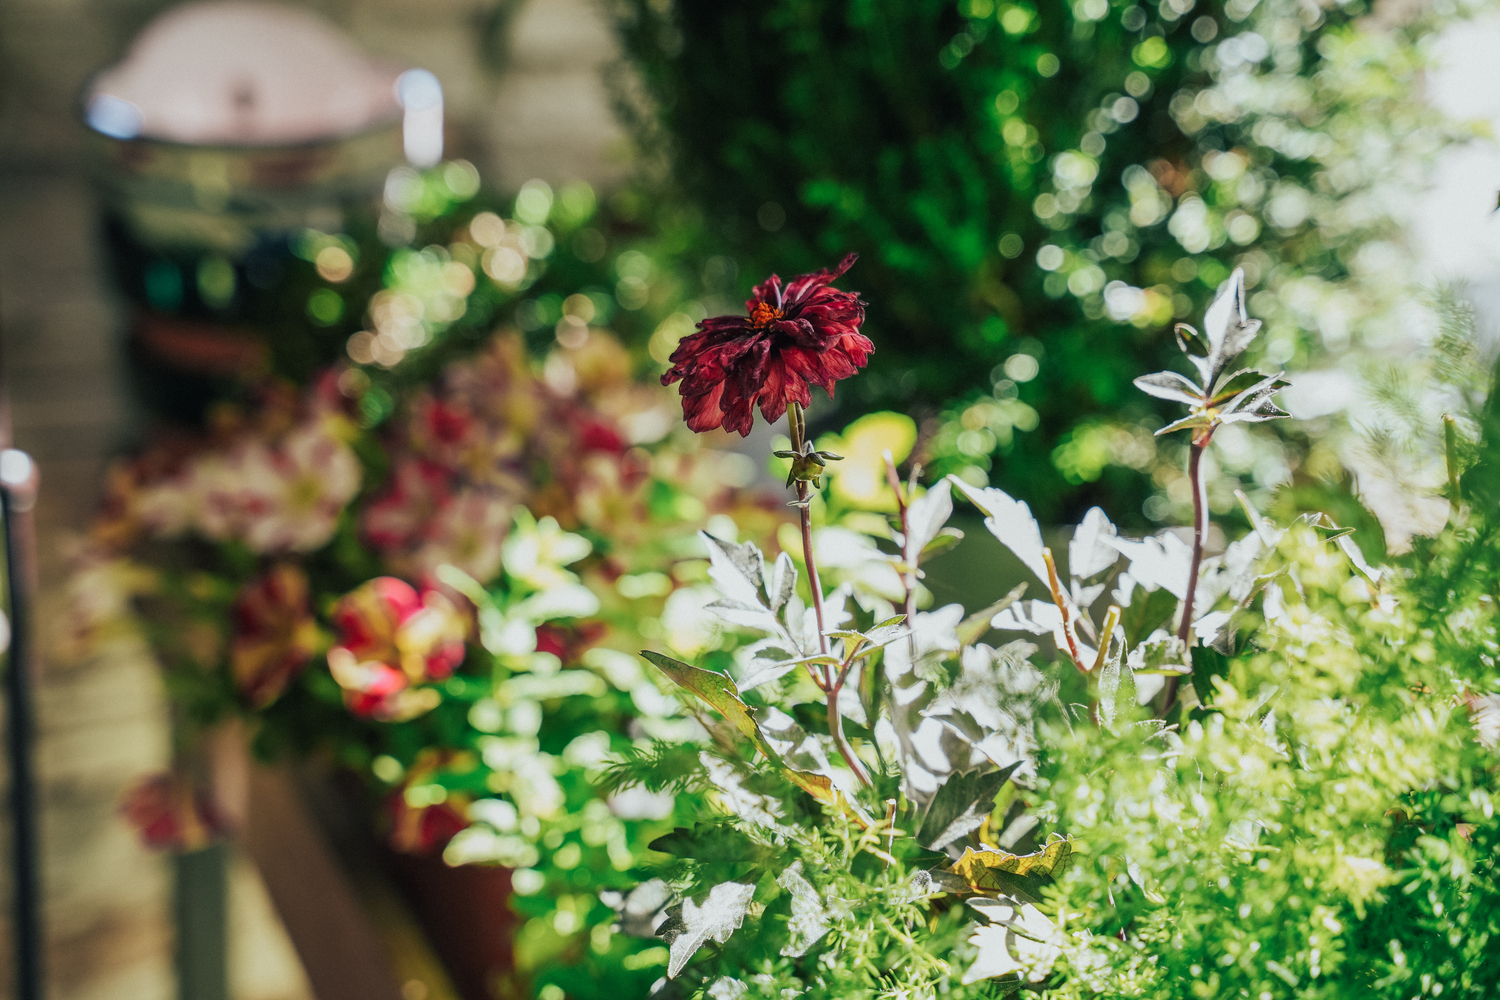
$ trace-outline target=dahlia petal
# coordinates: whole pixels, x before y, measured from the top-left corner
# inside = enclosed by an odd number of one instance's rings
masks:
[[[721,426],[724,418],[721,399],[725,383],[719,382],[700,394],[690,395],[684,394],[682,398],[686,423],[691,430],[701,433]]]

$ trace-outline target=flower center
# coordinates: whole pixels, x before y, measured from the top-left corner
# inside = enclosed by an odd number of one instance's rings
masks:
[[[781,312],[767,303],[759,303],[750,311],[749,318],[753,328],[768,328],[772,323],[781,318]]]

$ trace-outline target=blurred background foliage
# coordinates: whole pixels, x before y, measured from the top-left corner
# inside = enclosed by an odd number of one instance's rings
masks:
[[[1420,101],[1424,38],[1459,12],[1450,1],[1405,14],[1355,2],[1317,5],[1288,0],[1007,2],[991,0],[761,0],[727,5],[616,0],[611,5],[634,71],[617,77],[618,104],[656,170],[662,199],[688,204],[702,223],[677,235],[702,268],[699,292],[709,312],[726,311],[765,273],[816,270],[852,249],[863,256],[845,283],[871,299],[869,331],[879,347],[869,374],[846,387],[835,408],[813,414],[829,427],[882,407],[915,413],[923,430],[917,453],[932,469],[1023,491],[1044,521],[1060,521],[1109,496],[1111,510],[1136,527],[1180,517],[1191,503],[1176,446],[1151,438],[1164,414],[1129,383],[1139,372],[1172,363],[1171,323],[1195,316],[1233,266],[1246,268],[1253,312],[1269,326],[1255,363],[1272,368],[1359,367],[1378,354],[1410,346],[1409,314],[1391,307],[1408,287],[1396,192],[1419,180],[1430,155],[1460,135]],[[1225,440],[1211,502],[1229,512],[1234,488],[1263,492],[1291,479],[1316,480],[1338,470],[1340,417],[1321,413],[1314,422]]]

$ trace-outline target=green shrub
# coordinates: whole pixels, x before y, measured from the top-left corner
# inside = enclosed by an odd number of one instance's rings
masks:
[[[648,151],[666,150],[677,189],[705,217],[697,259],[718,254],[700,289],[712,313],[728,306],[754,275],[827,267],[850,249],[862,254],[856,277],[872,293],[871,328],[881,346],[867,376],[845,387],[841,419],[882,407],[943,417],[944,427],[923,448],[930,468],[1025,491],[1044,522],[1056,523],[1104,499],[1124,524],[1144,524],[1141,503],[1182,465],[1178,452],[1150,448],[1149,434],[1165,416],[1128,387],[1143,362],[1159,368],[1172,350],[1167,326],[1197,310],[1235,265],[1247,270],[1254,310],[1269,326],[1257,358],[1298,367],[1388,341],[1405,274],[1378,191],[1418,175],[1424,158],[1449,138],[1417,99],[1422,37],[1454,9],[1439,3],[1412,25],[1372,27],[1366,2],[1311,7],[1286,0],[1236,0],[1227,4],[960,0],[765,0],[720,4],[614,0],[620,31],[649,101],[622,101]],[[1229,474],[1250,489],[1294,466],[1305,440],[1295,432],[1287,454],[1270,442]],[[1181,515],[1183,506],[1156,502],[1148,512],[1156,521]],[[1016,397],[1040,419],[1015,420],[1006,407]]]
[[[755,547],[705,536],[725,622],[766,637],[741,651],[728,675],[653,652],[643,653],[697,702],[709,736],[696,745],[699,767],[684,771],[687,746],[639,746],[619,759],[608,784],[698,792],[704,807],[693,823],[651,844],[664,857],[638,900],[671,952],[668,973],[693,997],[981,997],[1029,990],[1051,997],[1489,997],[1500,984],[1499,870],[1500,720],[1500,511],[1495,476],[1500,404],[1450,425],[1449,524],[1406,556],[1372,567],[1347,532],[1319,513],[1278,528],[1244,503],[1252,531],[1202,562],[1203,508],[1192,534],[1125,539],[1097,508],[1077,527],[1061,567],[1024,502],[949,476],[923,492],[899,485],[890,453],[889,519],[841,507],[832,490],[812,497],[812,510],[845,511],[840,523],[805,532],[800,567],[792,545],[770,566]],[[920,612],[919,564],[947,544],[955,487],[987,515],[986,527],[1021,561],[1044,597],[1023,601],[1022,588],[972,616],[956,605]],[[1203,338],[1182,338],[1209,387],[1252,336],[1234,276],[1209,309]],[[1279,379],[1256,375],[1230,404],[1181,390],[1195,456],[1234,417],[1272,419]],[[1051,636],[1051,657],[1025,639],[989,646],[991,630]],[[1186,381],[1157,374],[1136,381],[1157,395]],[[797,585],[819,561],[833,590]],[[1480,446],[1462,447],[1459,427],[1480,428]]]

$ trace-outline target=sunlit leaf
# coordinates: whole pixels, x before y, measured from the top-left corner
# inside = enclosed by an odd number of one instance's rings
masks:
[[[755,888],[753,884],[726,882],[713,887],[701,904],[687,897],[667,907],[665,919],[656,932],[669,946],[668,978],[676,977],[702,945],[711,940],[721,944],[727,941],[741,925],[750,908]]]
[[[1164,371],[1137,377],[1134,381],[1134,385],[1151,396],[1192,406],[1201,403],[1204,393],[1194,382],[1179,374],[1168,371]]]
[[[938,535],[947,522],[953,511],[950,485],[946,478],[934,484],[927,492],[909,504],[906,519],[908,535],[905,548],[909,552],[921,553]]]
[[[1061,627],[1063,621],[1060,610],[1052,603],[1039,600],[1017,601],[1008,606],[994,616],[990,623],[993,628],[1004,631],[1023,631],[1038,635],[1048,635]]]
[[[1017,500],[998,488],[976,489],[957,477],[949,476],[949,480],[987,515],[985,522],[987,528],[1031,570],[1040,582],[1047,583],[1048,574],[1043,556],[1044,545],[1039,525],[1024,502]]]
[[[919,564],[945,552],[954,547],[965,536],[961,530],[950,527],[945,527],[930,541],[920,551],[918,560]]]
[[[1068,567],[1070,575],[1081,580],[1087,580],[1113,567],[1119,558],[1120,552],[1105,539],[1117,537],[1117,530],[1102,509],[1096,506],[1090,509],[1079,524],[1069,544],[1068,557]],[[1087,606],[1092,601],[1082,601],[1079,606]]]
[[[763,604],[765,587],[763,555],[753,543],[733,543],[718,538],[705,531],[699,534],[704,540],[710,556],[710,575],[723,594],[731,600],[743,605],[758,606]]]
[[[781,948],[780,954],[787,957],[799,957],[805,954],[827,933],[831,926],[829,915],[816,891],[803,875],[802,861],[797,860],[777,878],[777,884],[791,896],[791,915],[788,926],[791,940]]]
[[[779,613],[787,604],[795,592],[797,577],[797,569],[790,555],[783,551],[776,560],[767,583],[767,596],[770,602],[770,610],[774,613]]]
[[[1004,893],[1035,904],[1041,903],[1040,892],[1066,870],[1072,859],[1073,843],[1068,839],[1059,839],[1034,854],[1016,855],[1000,851],[966,849],[963,856],[948,869],[960,876],[975,891]]]
[[[1133,668],[1127,663],[1121,663],[1121,657],[1117,655],[1108,659],[1100,673],[1098,684],[1098,708],[1099,720],[1106,727],[1114,731],[1118,719],[1136,705],[1136,687]]]
[[[676,683],[709,705],[737,730],[749,739],[768,759],[780,763],[780,758],[767,742],[745,704],[738,698],[738,690],[733,680],[727,675],[701,668],[653,651],[642,651],[641,655],[664,672]]]
[[[1160,535],[1140,540],[1110,539],[1106,542],[1119,550],[1130,562],[1129,572],[1133,578],[1148,589],[1164,588],[1180,600],[1186,597],[1191,559],[1191,546],[1175,533],[1166,532]]]
[[[1180,430],[1191,429],[1209,426],[1214,422],[1214,417],[1201,413],[1194,413],[1173,422],[1155,432],[1155,436],[1160,436],[1176,432]]]
[[[1179,638],[1159,629],[1132,650],[1127,660],[1129,668],[1139,674],[1185,675],[1191,672],[1191,664],[1186,645]]]

